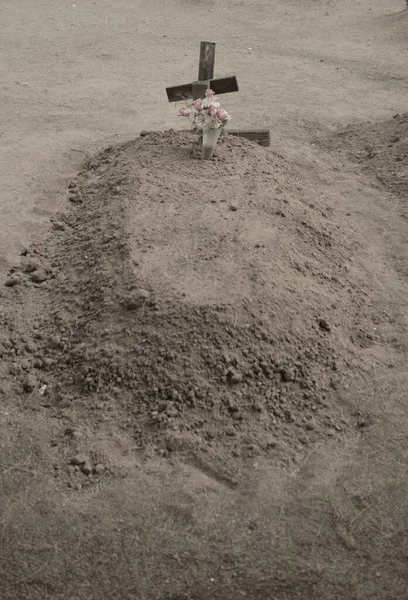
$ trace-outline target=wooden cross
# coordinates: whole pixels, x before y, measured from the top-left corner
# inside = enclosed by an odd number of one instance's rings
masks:
[[[169,102],[176,102],[191,99],[205,98],[206,89],[211,89],[217,95],[239,91],[237,80],[235,76],[214,79],[215,51],[215,42],[201,42],[200,51],[198,80],[190,83],[166,88],[167,95]],[[258,143],[263,146],[270,146],[270,134],[269,130],[232,130],[228,129],[228,134],[245,138]],[[142,131],[140,135],[141,137],[158,132],[147,131]]]
[[[206,89],[211,88],[217,95],[238,91],[238,84],[235,76],[218,79],[214,79],[215,49],[215,43],[211,42],[201,42],[199,65],[198,81],[178,86],[170,87],[166,88],[167,95],[170,102],[177,102],[182,100],[204,98]]]

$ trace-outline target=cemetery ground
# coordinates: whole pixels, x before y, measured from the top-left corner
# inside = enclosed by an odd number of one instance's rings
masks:
[[[408,591],[408,435],[407,431],[408,155],[407,77],[408,13],[402,0],[303,0],[198,2],[189,0],[143,3],[138,0],[54,0],[1,2],[0,247],[0,595],[2,599],[138,600],[309,599],[403,600]],[[196,69],[199,40],[217,42],[216,74],[236,74],[240,92],[221,97],[236,129],[271,130],[270,148],[232,136],[219,142],[212,161],[200,161],[197,143],[190,133],[168,132],[184,126],[166,97],[165,88],[190,79]],[[140,138],[142,130],[166,130]]]

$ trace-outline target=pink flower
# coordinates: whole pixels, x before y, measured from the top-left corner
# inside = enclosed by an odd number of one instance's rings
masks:
[[[229,117],[228,113],[223,109],[222,108],[218,110],[217,111],[215,117],[218,120],[223,121],[228,119]]]
[[[189,116],[189,112],[187,108],[184,107],[180,109],[178,115],[179,113],[179,116],[187,117]]]
[[[203,110],[203,106],[202,101],[201,99],[198,99],[194,101],[193,105],[196,110],[200,112],[201,111]]]
[[[215,94],[211,89],[207,89],[206,92],[206,98],[213,98],[214,94]]]
[[[215,108],[211,108],[209,111],[209,113],[212,117],[216,117],[218,110]]]

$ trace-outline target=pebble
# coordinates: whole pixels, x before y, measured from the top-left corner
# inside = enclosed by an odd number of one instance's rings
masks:
[[[277,446],[277,442],[275,438],[271,435],[268,435],[265,440],[265,442],[266,446],[270,448],[274,448]]]
[[[23,266],[23,272],[29,274],[34,272],[37,271],[38,267],[38,264],[32,261],[28,262]]]
[[[234,212],[238,210],[238,206],[235,204],[231,203],[229,206],[229,209]]]
[[[230,383],[234,384],[238,384],[242,382],[243,380],[243,375],[241,372],[233,370],[230,370],[227,376]]]
[[[31,273],[31,280],[36,283],[40,283],[44,282],[47,278],[47,276],[45,272],[41,270],[37,270]]]
[[[100,474],[105,471],[105,465],[101,463],[99,463],[95,466],[94,471],[95,474]]]
[[[65,229],[65,224],[61,222],[57,221],[53,223],[52,228],[57,231],[64,231]]]
[[[283,369],[281,372],[282,380],[285,382],[290,382],[294,381],[295,377],[295,373],[293,369],[287,368],[289,369]]]
[[[82,437],[82,433],[74,428],[69,427],[64,430],[64,435],[72,438],[76,438],[77,439]]]
[[[299,438],[300,443],[304,445],[308,445],[310,442],[310,438],[306,435],[301,435]]]
[[[29,342],[25,344],[25,347],[26,351],[33,354],[37,352],[38,350],[37,346],[33,342]]]
[[[32,392],[36,387],[38,382],[36,376],[32,373],[30,373],[24,378],[23,383],[23,388],[25,392]]]
[[[13,287],[21,283],[21,282],[20,278],[16,275],[12,275],[12,276],[5,280],[5,286],[9,287]]]
[[[84,474],[86,475],[90,475],[92,472],[93,471],[92,466],[89,461],[87,461],[81,465],[81,469]]]
[[[326,331],[331,331],[331,327],[327,320],[323,318],[320,318],[318,322],[320,328]]]
[[[83,454],[77,454],[77,455],[70,459],[70,461],[69,461],[71,465],[82,465],[86,463],[89,463],[89,460],[87,456]]]

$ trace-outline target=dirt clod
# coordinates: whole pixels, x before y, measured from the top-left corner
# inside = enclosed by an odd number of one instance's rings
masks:
[[[331,332],[331,326],[327,320],[323,318],[320,318],[318,324],[319,322],[319,327],[325,331],[329,332],[330,330]]]
[[[34,373],[30,373],[26,375],[26,376],[23,380],[22,384],[25,392],[30,393],[37,387],[38,383],[37,377]]]
[[[89,461],[88,457],[84,454],[78,454],[71,458],[70,460],[70,464],[80,466],[85,464],[89,462]]]
[[[47,277],[46,273],[42,270],[37,270],[31,273],[31,280],[36,283],[40,283],[44,282],[47,278]]]

